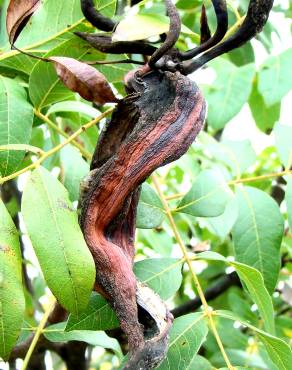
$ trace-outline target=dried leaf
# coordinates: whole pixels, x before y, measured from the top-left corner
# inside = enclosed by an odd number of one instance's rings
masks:
[[[22,30],[25,26],[31,16],[36,10],[40,4],[40,0],[10,0],[10,2],[7,11],[6,25],[7,31],[9,37],[9,41],[12,45],[14,43]]]
[[[84,99],[100,104],[104,104],[110,102],[116,102],[118,101],[104,75],[91,66],[90,66],[85,63],[80,62],[72,58],[62,57],[50,57],[49,60],[53,61],[55,66],[56,71],[59,77],[70,90],[79,93]]]

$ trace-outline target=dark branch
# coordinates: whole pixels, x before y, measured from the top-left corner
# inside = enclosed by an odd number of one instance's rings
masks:
[[[258,33],[261,31],[267,20],[268,16],[273,4],[273,0],[251,0],[249,6],[247,14],[245,19],[240,28],[230,37],[225,41],[211,49],[195,60],[182,63],[181,68],[182,73],[189,74],[193,72],[211,60],[223,54],[241,46],[254,37]]]
[[[231,274],[223,276],[218,282],[209,288],[207,288],[204,294],[206,299],[208,302],[216,298],[226,291],[232,286],[239,286],[241,285],[240,281],[236,272],[232,272]],[[199,297],[198,297],[185,303],[175,308],[171,311],[175,318],[197,310],[202,304],[202,303]]]
[[[116,25],[116,23],[111,20],[111,19],[104,16],[100,13],[98,12],[94,6],[94,1],[92,0],[81,0],[81,7],[83,14],[88,21],[95,27],[100,30],[107,32],[112,32]]]
[[[11,355],[10,356],[10,360],[13,360],[19,358],[25,358],[27,352],[32,342],[34,335],[35,334],[32,334],[24,341],[16,345],[12,351]],[[43,336],[41,336],[37,344],[34,352],[38,352],[40,348],[42,348],[44,352],[46,350],[50,350],[55,352],[59,354],[60,348],[61,348],[61,344],[55,343],[53,343],[49,341]]]
[[[75,34],[86,41],[92,46],[96,49],[104,53],[115,54],[134,54],[151,55],[158,49],[153,46],[142,41],[133,41],[129,42],[127,41],[123,41],[113,42],[110,36],[106,36],[97,34],[93,34],[80,32],[75,32]]]
[[[167,53],[175,44],[179,37],[180,32],[181,28],[181,24],[180,17],[176,8],[173,4],[171,0],[165,0],[167,11],[167,13],[170,19],[170,24],[169,31],[167,35],[165,40],[159,49],[156,50],[153,54],[150,59],[149,64],[150,67],[154,67],[155,63]]]
[[[193,58],[198,55],[204,51],[209,49],[215,45],[222,40],[226,33],[228,28],[228,16],[226,4],[226,0],[212,0],[213,5],[215,10],[217,21],[217,27],[216,31],[212,37],[208,40],[199,46],[191,50],[184,52],[186,53],[181,53],[182,60],[185,60]],[[204,10],[203,13],[204,15]]]

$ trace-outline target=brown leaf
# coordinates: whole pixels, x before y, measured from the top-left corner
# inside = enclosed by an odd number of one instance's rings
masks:
[[[10,0],[10,2],[7,11],[6,26],[10,44],[13,44],[28,21],[40,4],[40,0]]]
[[[110,102],[116,102],[118,101],[104,75],[91,66],[71,58],[63,57],[50,57],[49,60],[53,61],[55,66],[56,71],[59,77],[70,90],[79,93],[84,99],[100,104],[104,104]]]

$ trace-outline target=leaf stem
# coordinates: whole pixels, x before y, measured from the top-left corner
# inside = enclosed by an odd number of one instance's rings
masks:
[[[39,110],[35,109],[34,110],[34,114],[46,123],[50,127],[60,134],[62,136],[66,138],[67,140],[69,137],[69,135],[67,134],[60,128],[50,119],[45,115],[40,112]],[[79,150],[86,159],[91,159],[91,155],[87,150],[83,148],[81,144],[80,144],[74,140],[73,139],[72,143],[75,147],[79,149]]]
[[[54,307],[56,301],[54,297],[51,297],[50,301],[38,326],[33,339],[26,354],[22,367],[22,370],[26,370],[30,359],[33,352],[39,339],[40,335],[41,335],[46,324],[49,316]]]
[[[242,184],[240,183],[252,182],[260,180],[262,180],[277,177],[281,177],[287,175],[292,174],[292,170],[288,169],[285,170],[280,172],[275,173],[271,173],[263,175],[245,178],[238,179],[229,181],[228,184],[229,185]]]
[[[6,177],[0,178],[0,185],[7,181],[17,177],[22,174],[28,171],[36,168],[46,159],[53,154],[57,152],[76,138],[83,132],[95,125],[102,119],[111,113],[114,109],[115,108],[110,108],[99,116],[80,127],[75,133],[70,136],[63,142],[46,152],[35,162],[26,167],[21,170],[14,173]]]
[[[9,144],[5,145],[0,145],[0,152],[3,151],[22,151],[31,152],[38,155],[41,155],[45,153],[42,149],[34,146],[23,144]]]
[[[198,278],[193,268],[191,260],[188,255],[188,253],[174,220],[166,199],[161,189],[158,177],[154,173],[151,177],[154,185],[157,191],[162,203],[176,239],[179,245],[185,260],[188,265],[190,271],[195,285],[199,296],[203,305],[205,314],[208,318],[210,325],[212,331],[219,347],[223,357],[227,365],[230,370],[236,370],[231,364],[216,328],[215,322],[214,322],[212,309],[209,306],[205,297],[201,286]]]

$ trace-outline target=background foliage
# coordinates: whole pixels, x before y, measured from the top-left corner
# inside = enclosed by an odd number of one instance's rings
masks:
[[[171,334],[167,358],[158,369],[208,369],[232,367],[255,369],[292,369],[291,343],[292,335],[291,305],[292,301],[292,125],[287,120],[292,83],[291,66],[291,24],[292,4],[284,1],[275,2],[270,19],[257,40],[210,63],[208,68],[191,76],[203,89],[208,105],[208,116],[205,128],[186,155],[176,162],[161,169],[144,184],[138,210],[137,255],[134,269],[139,280],[145,282],[167,301],[176,317]],[[43,346],[50,351],[44,360],[44,351],[33,352],[30,367],[62,369],[65,363],[70,370],[70,356],[60,356],[60,348],[74,349],[85,362],[85,350],[89,368],[104,369],[119,368],[123,360],[124,341],[117,330],[106,334],[104,330],[116,329],[118,325],[115,315],[104,299],[91,291],[94,279],[94,265],[79,228],[76,211],[80,182],[89,170],[90,157],[104,121],[98,117],[109,108],[92,105],[67,89],[58,78],[52,65],[10,50],[5,28],[7,1],[2,0],[0,30],[0,171],[1,175],[0,226],[0,353],[4,361],[10,357],[10,369],[15,368],[14,358],[25,358],[24,363],[18,361],[16,367],[25,369],[33,348]],[[44,0],[17,40],[16,46],[40,56],[67,56],[83,61],[103,60],[114,57],[101,54],[74,35],[74,31],[94,31],[82,17],[79,0],[70,1]],[[167,30],[168,25],[163,3],[143,1],[133,14],[127,11],[114,35],[117,40],[152,37]],[[178,45],[183,50],[197,42],[201,1],[179,0],[176,4],[181,14],[184,26]],[[123,75],[134,66],[127,64],[97,66],[119,94],[123,94]],[[230,33],[241,23],[248,1],[229,0]],[[69,313],[65,321],[53,324],[48,317],[54,302],[49,289]],[[110,18],[115,14],[116,4],[115,0],[97,0],[97,7]],[[212,30],[215,20],[210,1],[205,1]],[[32,333],[36,333],[36,341],[25,347]]]

